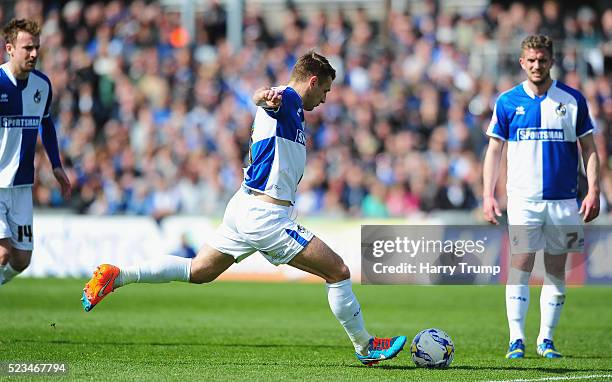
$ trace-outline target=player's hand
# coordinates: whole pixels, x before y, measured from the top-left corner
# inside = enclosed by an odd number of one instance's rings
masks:
[[[257,90],[254,95],[253,98],[257,106],[259,106],[276,109],[281,106],[282,98],[282,92],[276,89],[268,88],[269,87],[264,87]]]
[[[491,196],[487,197],[483,197],[483,211],[484,217],[486,221],[492,224],[499,225],[499,223],[496,217],[500,217],[502,215],[498,204],[495,198]]]
[[[65,201],[71,199],[71,185],[69,180],[62,167],[57,167],[53,169],[54,178],[55,177],[59,184],[61,189],[61,193]]]
[[[579,212],[582,216],[585,223],[587,223],[595,219],[599,215],[600,207],[600,201],[598,192],[589,192],[584,199],[581,205]]]

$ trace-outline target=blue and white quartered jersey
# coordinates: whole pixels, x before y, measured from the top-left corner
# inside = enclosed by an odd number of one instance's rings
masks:
[[[298,184],[302,177],[306,162],[306,138],[304,130],[304,115],[301,98],[292,87],[278,87],[282,92],[282,99],[281,106],[276,110],[272,110],[258,107],[253,125],[252,139],[250,150],[251,161],[250,165],[245,171],[244,186],[268,195],[276,199],[289,201],[295,204],[295,196]]]
[[[26,80],[16,80],[9,68],[8,63],[0,65],[0,188],[7,188],[32,185],[34,180],[34,157],[39,126],[43,125],[42,131],[43,143],[51,161],[53,168],[61,166],[57,144],[56,132],[49,114],[52,95],[50,80],[38,70],[33,70]]]
[[[577,139],[593,132],[593,125],[590,118],[585,98],[576,90],[556,80],[544,96],[538,97],[527,87],[527,81],[502,94],[497,101],[491,122],[487,131],[488,135],[508,142],[507,162],[508,168],[507,193],[509,197],[518,197],[530,200],[559,200],[576,198],[578,169],[579,164]]]

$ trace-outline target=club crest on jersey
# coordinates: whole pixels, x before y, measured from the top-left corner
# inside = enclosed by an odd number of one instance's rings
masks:
[[[42,97],[41,93],[39,89],[37,89],[33,97],[34,102],[38,104],[39,103],[41,102],[42,98]]]
[[[517,106],[516,109],[516,115],[524,115],[525,113],[525,108],[522,106]]]
[[[555,110],[556,114],[560,117],[564,117],[566,115],[567,111],[567,107],[563,103],[559,103],[559,104]]]
[[[8,102],[8,95],[6,93],[2,93],[0,96],[0,102]]]

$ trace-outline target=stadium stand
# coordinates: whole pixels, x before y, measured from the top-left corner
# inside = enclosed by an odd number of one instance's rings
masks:
[[[243,15],[243,48],[235,52],[226,39],[227,13],[222,2],[205,2],[195,10],[195,35],[190,39],[175,8],[157,2],[131,1],[86,2],[74,0],[55,3],[30,0],[18,0],[0,10],[2,25],[12,17],[37,18],[43,27],[40,67],[51,79],[54,91],[52,108],[65,167],[75,187],[72,201],[62,200],[44,154],[36,156],[35,206],[44,209],[63,208],[90,215],[151,215],[157,219],[176,214],[220,215],[226,202],[241,183],[254,109],[249,96],[258,86],[284,83],[296,57],[314,46],[329,58],[339,74],[324,106],[307,114],[309,161],[296,204],[300,215],[375,217],[400,216],[437,210],[472,210],[478,206],[481,192],[481,160],[486,142],[483,132],[489,121],[496,96],[520,78],[516,47],[527,33],[547,33],[557,40],[555,77],[584,92],[598,129],[599,150],[606,171],[612,142],[609,129],[612,118],[612,10],[597,5],[563,8],[555,0],[546,0],[535,7],[522,2],[488,3],[478,12],[461,12],[459,7],[442,8],[436,1],[406,2],[404,7],[391,7],[383,20],[366,7],[341,7],[343,2],[327,1],[313,12],[296,5],[281,7],[271,24],[261,2],[248,2]],[[612,193],[607,177],[603,189],[608,200]]]

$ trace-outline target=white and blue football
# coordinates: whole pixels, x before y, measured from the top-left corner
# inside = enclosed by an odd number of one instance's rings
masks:
[[[416,335],[413,340],[410,348],[412,360],[417,367],[440,368],[446,368],[450,366],[454,356],[454,345],[449,335],[442,330],[436,328],[424,329]]]

